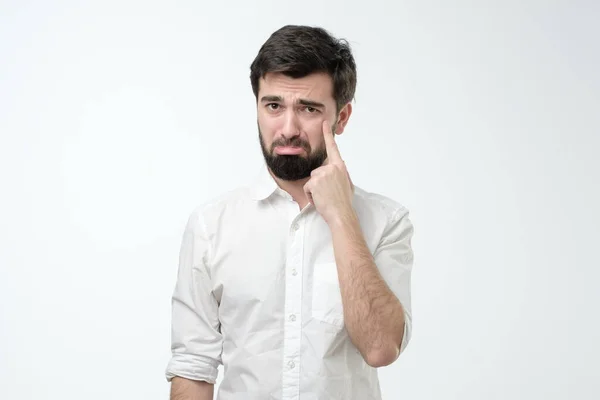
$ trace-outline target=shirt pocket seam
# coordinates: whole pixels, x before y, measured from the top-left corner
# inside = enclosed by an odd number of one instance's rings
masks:
[[[340,327],[344,327],[343,308],[337,270],[337,266],[335,262],[315,263],[313,274],[313,284],[311,312],[314,319]]]

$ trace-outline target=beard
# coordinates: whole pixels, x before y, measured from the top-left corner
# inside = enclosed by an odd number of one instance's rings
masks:
[[[324,145],[318,148],[312,149],[309,143],[297,137],[295,137],[289,140],[281,139],[273,142],[268,150],[265,143],[259,126],[259,139],[262,151],[266,164],[275,176],[280,179],[288,181],[295,181],[304,179],[310,177],[312,171],[322,166],[327,157],[326,149]],[[292,146],[304,148],[308,156],[298,155],[279,155],[274,152],[275,146]]]

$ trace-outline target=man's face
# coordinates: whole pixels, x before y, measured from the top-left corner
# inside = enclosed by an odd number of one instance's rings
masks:
[[[331,77],[324,73],[315,73],[302,78],[292,78],[279,73],[268,73],[259,83],[257,110],[259,135],[262,151],[267,165],[276,177],[284,180],[293,181],[308,178],[313,170],[321,166],[327,157],[323,135],[322,124],[325,119],[329,121],[334,132],[341,134],[349,113],[350,104],[346,106],[340,115],[344,120],[337,124],[336,104],[333,95],[333,85]]]

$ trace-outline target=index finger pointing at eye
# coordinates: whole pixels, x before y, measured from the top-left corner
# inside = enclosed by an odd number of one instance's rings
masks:
[[[328,121],[324,119],[323,124],[323,131],[324,139],[326,147],[327,154],[330,161],[341,161],[341,156],[337,145],[335,142],[334,135],[332,131],[331,127]]]

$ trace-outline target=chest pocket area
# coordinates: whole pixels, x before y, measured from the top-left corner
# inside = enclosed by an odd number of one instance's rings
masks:
[[[339,327],[344,327],[343,308],[337,269],[337,265],[334,261],[329,263],[318,263],[314,265],[313,280],[312,307],[312,317],[318,320],[326,322]]]

